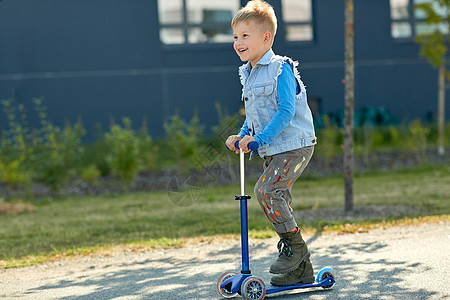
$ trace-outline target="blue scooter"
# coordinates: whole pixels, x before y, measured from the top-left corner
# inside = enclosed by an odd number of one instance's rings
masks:
[[[245,299],[254,300],[260,300],[264,299],[266,295],[291,290],[320,287],[324,289],[331,289],[335,284],[335,279],[331,267],[325,267],[320,270],[316,276],[315,282],[308,284],[297,284],[286,286],[279,286],[265,285],[262,279],[252,275],[249,265],[248,231],[247,200],[252,197],[245,194],[245,181],[244,158],[244,153],[241,148],[240,153],[240,163],[241,195],[235,196],[235,200],[240,200],[241,234],[242,268],[241,273],[228,272],[221,275],[217,284],[217,291],[225,298],[231,298],[239,294]],[[248,148],[255,152],[258,148],[257,142],[250,142]],[[239,142],[236,142],[235,148],[239,150]]]

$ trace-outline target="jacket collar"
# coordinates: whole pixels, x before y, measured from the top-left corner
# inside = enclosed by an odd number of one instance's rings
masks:
[[[269,64],[273,56],[275,55],[272,49],[270,48],[264,55],[257,63],[258,66],[258,64],[262,65],[266,65]]]
[[[257,63],[256,65],[268,65],[275,54],[272,49],[273,48],[270,48]],[[251,63],[249,60],[247,63],[241,66],[241,68],[242,70],[247,69],[251,69]]]

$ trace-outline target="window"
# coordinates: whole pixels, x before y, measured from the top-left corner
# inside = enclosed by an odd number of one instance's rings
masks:
[[[422,34],[430,33],[434,28],[425,23],[425,16],[423,11],[415,9],[416,4],[431,2],[431,0],[390,0],[391,20],[391,34],[394,39],[410,39],[417,35]],[[436,11],[443,10],[436,1],[433,3]],[[444,33],[446,30],[446,26],[443,26]],[[442,13],[445,14],[444,10]]]
[[[314,36],[313,30],[312,11],[312,0],[282,0],[282,11],[283,19],[285,27],[285,37],[286,41],[292,42],[299,41],[312,41]]]
[[[167,45],[180,44],[220,43],[228,43],[233,41],[232,30],[230,26],[232,18],[240,7],[240,0],[217,1],[205,0],[158,0],[158,10],[160,26],[160,38],[162,43]]]

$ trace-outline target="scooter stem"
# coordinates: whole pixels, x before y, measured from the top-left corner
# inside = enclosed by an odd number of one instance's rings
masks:
[[[240,206],[241,228],[241,241],[242,263],[242,267],[241,274],[251,274],[249,267],[249,259],[248,236],[248,218],[247,205],[247,201],[251,197],[245,194],[245,178],[244,159],[245,155],[243,150],[240,148],[240,169],[241,191],[241,195],[235,198],[240,199]]]
[[[240,150],[240,172],[241,190],[241,196],[247,195],[245,193],[245,166],[244,168],[245,154],[244,152],[241,148]]]

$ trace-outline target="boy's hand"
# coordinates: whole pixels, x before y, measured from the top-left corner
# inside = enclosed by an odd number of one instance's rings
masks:
[[[248,144],[253,141],[255,141],[255,138],[251,136],[245,135],[239,142],[239,146],[244,152],[245,153],[252,152],[250,151],[252,150],[248,149]]]
[[[237,149],[235,148],[235,144],[236,142],[241,140],[241,137],[238,135],[230,135],[226,141],[226,144],[227,148],[233,151],[235,151],[236,154],[239,154],[239,149]]]

